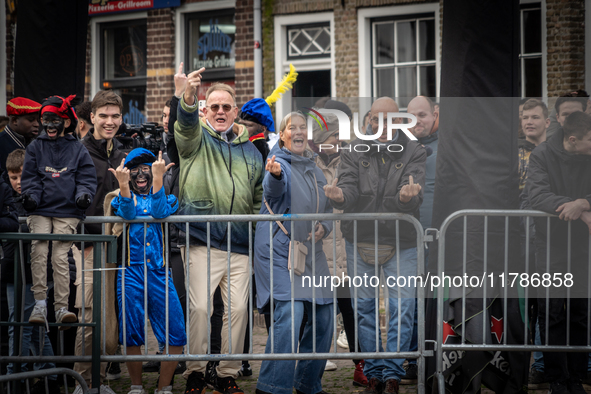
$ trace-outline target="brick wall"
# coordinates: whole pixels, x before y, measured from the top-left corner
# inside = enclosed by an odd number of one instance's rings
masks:
[[[16,30],[16,18],[8,14],[8,9],[5,2],[6,12],[7,17],[6,24],[6,56],[4,61],[6,62],[6,73],[5,77],[6,89],[6,100],[8,101],[14,98],[14,74],[13,70],[14,60],[14,41]],[[0,109],[0,113],[5,114],[5,109]]]
[[[585,88],[585,66],[584,61],[585,49],[584,0],[546,0],[547,50],[548,97],[559,96],[569,91]]]
[[[254,0],[238,0],[236,3],[235,24],[236,22],[235,47],[235,76],[236,103],[239,108],[245,103],[254,97],[254,39],[253,10]]]
[[[174,10],[165,8],[148,11],[147,26],[147,79],[146,112],[149,122],[161,122],[162,109],[165,103],[174,94],[175,55],[174,50],[175,46],[174,23]]]

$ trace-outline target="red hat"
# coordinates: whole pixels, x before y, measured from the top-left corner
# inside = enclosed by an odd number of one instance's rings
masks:
[[[10,100],[7,104],[6,109],[7,115],[14,115],[18,116],[22,115],[38,113],[41,108],[41,104],[29,99],[22,97],[17,97]]]

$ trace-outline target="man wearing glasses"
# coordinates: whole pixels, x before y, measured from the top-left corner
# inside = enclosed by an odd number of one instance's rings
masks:
[[[205,118],[200,120],[196,95],[204,68],[188,74],[186,87],[178,109],[178,117],[175,126],[175,138],[180,159],[180,215],[214,215],[253,214],[259,212],[262,199],[262,183],[264,172],[261,154],[249,140],[249,134],[245,127],[234,123],[238,110],[235,103],[235,92],[229,85],[219,83],[213,85],[206,91],[206,106],[203,110]],[[189,289],[190,305],[189,350],[191,354],[204,354],[208,352],[208,306],[218,285],[221,289],[225,313],[222,334],[222,354],[229,352],[228,327],[230,323],[232,353],[242,353],[248,319],[249,271],[248,263],[249,235],[249,222],[232,223],[231,228],[227,222],[211,222],[209,232],[205,222],[192,222],[189,228],[190,241],[189,250]],[[218,377],[216,391],[220,393],[244,393],[238,387],[234,379],[241,367],[241,361],[221,361],[217,369]],[[207,361],[187,362],[187,369],[184,375],[187,379],[186,393],[202,394],[206,387],[204,377]],[[186,231],[185,223],[179,223],[179,230]],[[208,261],[208,233],[211,248]],[[186,246],[180,251],[186,257]]]

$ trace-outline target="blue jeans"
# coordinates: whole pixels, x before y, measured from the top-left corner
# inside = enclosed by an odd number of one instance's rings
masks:
[[[24,356],[36,356],[40,355],[45,356],[54,356],[53,349],[45,328],[39,328],[31,326],[22,326],[22,333],[21,354]],[[25,289],[24,310],[24,314],[22,318],[22,322],[28,322],[36,302],[32,290],[32,284],[27,284]],[[7,299],[9,310],[9,322],[15,322],[15,289],[14,284],[9,283],[7,286]],[[14,326],[9,326],[9,354],[12,356],[18,356],[14,351]],[[34,363],[34,370],[40,370],[44,369],[55,368],[55,363]],[[14,373],[14,365],[11,363],[7,365],[7,373],[10,374]],[[28,371],[27,363],[21,363],[21,372]],[[52,375],[47,378],[52,380],[56,380],[58,375]],[[49,290],[53,287],[53,283],[48,281],[47,285]],[[40,351],[40,345],[43,341],[43,347]],[[44,333],[39,335],[40,330]]]
[[[544,372],[544,364],[543,353],[541,352],[535,351],[537,352],[533,352],[533,356],[534,360],[531,367],[541,372]],[[539,324],[536,319],[535,327],[535,331],[534,344],[537,345],[541,345],[540,333],[539,328]]]
[[[257,384],[257,389],[274,394],[292,394],[294,388],[306,394],[315,394],[322,390],[321,380],[327,360],[301,360],[296,364],[296,360],[263,360]],[[297,350],[300,329],[305,307],[308,318],[299,347],[299,353],[313,353],[313,333],[312,303],[308,301],[294,301],[294,333],[291,333],[292,318],[291,313],[291,301],[280,301],[274,300],[274,334],[273,353],[292,353],[292,335]],[[333,304],[321,305],[316,304],[316,353],[325,353],[330,351],[333,327],[332,317],[333,313]],[[272,353],[271,344],[271,335],[269,335],[265,350],[266,354]]]
[[[387,280],[389,278],[406,277],[406,287],[391,286],[395,283],[390,278],[389,297],[389,310],[390,316],[386,351],[391,352],[403,352],[410,351],[416,307],[416,288],[408,286],[408,276],[417,276],[417,253],[416,248],[400,249],[390,260],[380,265]],[[351,297],[355,298],[357,292],[358,335],[359,343],[362,352],[383,352],[380,329],[376,325],[376,303],[375,288],[370,286],[351,288]],[[390,379],[400,380],[406,373],[403,367],[404,359],[365,359],[364,373],[368,379],[375,378],[383,382]],[[354,274],[358,277],[369,276],[379,276],[379,272],[375,272],[375,265],[365,263],[352,243],[346,241],[347,265],[348,274],[355,284]],[[355,272],[354,259],[355,252],[357,256],[357,269]],[[400,273],[398,273],[397,262],[398,256],[400,260]],[[378,346],[376,349],[376,330],[378,330]],[[400,323],[399,317],[399,300],[400,302]],[[355,300],[353,299],[352,304],[355,308]],[[400,340],[400,348],[398,348],[398,340]],[[400,333],[397,329],[400,324]]]

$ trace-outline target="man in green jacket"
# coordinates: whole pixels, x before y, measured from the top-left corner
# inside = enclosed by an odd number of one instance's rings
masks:
[[[179,196],[180,204],[179,215],[209,215],[250,214],[259,213],[262,200],[262,183],[264,172],[261,154],[249,140],[249,134],[243,125],[233,124],[238,112],[235,101],[235,92],[230,86],[223,84],[213,84],[206,93],[206,106],[203,110],[205,118],[200,120],[196,97],[196,93],[204,68],[188,74],[186,90],[180,102],[175,130],[175,138],[180,159]],[[207,224],[203,222],[192,222],[189,228],[190,241],[189,250],[189,279],[190,315],[189,349],[191,354],[207,354],[208,322],[208,305],[218,284],[221,288],[226,314],[231,309],[231,316],[223,321],[221,354],[229,352],[228,321],[231,327],[231,342],[232,353],[242,353],[248,316],[249,274],[248,262],[249,234],[248,222],[232,223],[230,230],[227,222],[211,222],[209,235],[211,248],[209,265],[210,273],[208,295],[208,281]],[[222,361],[217,368],[217,393],[243,393],[234,380],[241,366],[241,361]],[[200,394],[205,391],[204,375],[207,361],[187,362],[187,369],[184,375],[187,379],[186,393]],[[185,223],[179,223],[179,229],[186,231]],[[186,257],[186,250],[182,250],[182,255]],[[230,268],[226,267],[230,256]]]

